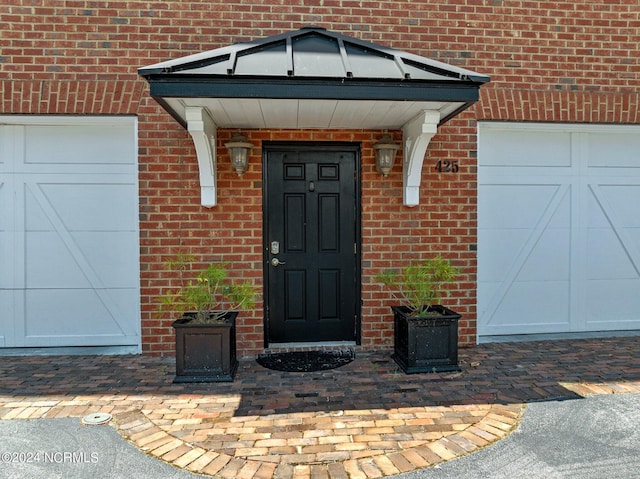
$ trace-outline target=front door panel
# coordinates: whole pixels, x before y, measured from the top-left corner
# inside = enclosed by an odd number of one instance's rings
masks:
[[[357,151],[354,147],[330,150],[275,148],[266,151],[266,242],[267,334],[269,343],[333,341],[352,341],[356,339],[356,326],[358,289],[357,234],[358,216],[356,196],[356,173]]]

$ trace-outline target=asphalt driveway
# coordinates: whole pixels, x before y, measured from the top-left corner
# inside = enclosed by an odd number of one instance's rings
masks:
[[[60,419],[8,420],[0,420],[0,479],[182,479],[206,477],[193,474],[146,455],[122,438],[113,427],[106,425],[84,426],[78,418],[64,418]]]

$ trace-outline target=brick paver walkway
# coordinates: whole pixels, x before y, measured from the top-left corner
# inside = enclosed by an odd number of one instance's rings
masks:
[[[527,401],[579,398],[591,394],[640,392],[640,338],[609,339],[496,344],[483,345],[461,351],[462,373],[411,375],[400,373],[387,352],[359,353],[353,363],[338,369],[314,373],[284,373],[264,369],[251,359],[243,359],[234,383],[200,384],[173,384],[173,359],[135,356],[112,356],[0,357],[0,419],[79,417],[98,411],[114,414],[114,424],[123,436],[149,454],[189,471],[229,478],[376,478],[426,467],[479,449],[507,435],[518,423]]]

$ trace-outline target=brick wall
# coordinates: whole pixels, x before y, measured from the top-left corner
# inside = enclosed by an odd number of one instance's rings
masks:
[[[130,114],[139,116],[139,129],[142,326],[144,352],[156,354],[172,353],[171,319],[153,315],[159,292],[166,287],[161,261],[181,248],[205,260],[224,258],[236,264],[239,274],[261,287],[262,203],[261,142],[269,139],[351,141],[362,144],[362,251],[363,346],[369,348],[390,347],[389,297],[370,278],[383,268],[439,250],[463,271],[452,297],[453,306],[465,315],[461,325],[461,344],[475,343],[476,120],[495,120],[640,123],[640,11],[637,0],[547,1],[502,0],[384,1],[353,0],[171,1],[164,2],[40,0],[5,0],[0,7],[0,106],[2,114]],[[313,23],[331,30],[475,70],[492,77],[492,83],[482,88],[480,103],[439,129],[428,150],[423,171],[421,205],[413,209],[401,206],[401,168],[397,167],[385,180],[373,171],[373,144],[380,136],[380,131],[244,131],[254,144],[249,172],[239,178],[221,157],[217,208],[200,207],[197,165],[190,137],[148,95],[147,84],[136,76],[136,68],[156,62],[305,26]],[[263,339],[261,302],[253,312],[242,315],[240,350],[243,355],[261,351]],[[462,167],[454,176],[435,172],[434,163],[442,159],[457,159]],[[219,131],[220,150],[231,132]]]
[[[263,141],[335,141],[360,143],[362,150],[361,182],[362,186],[362,291],[363,306],[362,343],[365,348],[389,347],[392,329],[388,294],[371,279],[381,271],[407,261],[421,258],[425,252],[438,252],[450,258],[462,272],[452,296],[457,309],[464,314],[460,332],[465,345],[474,342],[475,292],[475,252],[471,249],[475,242],[475,178],[473,158],[450,152],[453,141],[471,142],[473,137],[462,139],[459,131],[453,139],[443,135],[428,158],[423,183],[425,190],[419,207],[407,208],[402,205],[402,171],[397,166],[385,180],[375,171],[373,145],[382,135],[382,131],[322,130],[242,130],[253,144],[249,170],[241,177],[234,172],[227,158],[220,154],[218,165],[218,205],[210,210],[200,206],[197,164],[191,150],[191,143],[185,132],[172,123],[144,142],[149,147],[141,149],[140,156],[144,172],[140,183],[142,199],[141,217],[143,281],[143,333],[146,349],[155,352],[171,352],[173,347],[173,332],[170,328],[171,318],[157,318],[155,313],[157,294],[172,286],[162,266],[163,260],[179,251],[189,251],[204,261],[225,260],[233,264],[234,275],[251,279],[262,289],[262,188],[261,145]],[[264,341],[262,307],[261,301],[253,312],[242,312],[238,326],[239,348],[245,355],[262,351]],[[461,172],[455,176],[435,172],[435,159],[454,157],[461,162]],[[231,130],[220,130],[217,144],[221,151],[232,134]],[[400,142],[401,135],[397,131],[395,141]],[[167,130],[175,134],[167,136]]]

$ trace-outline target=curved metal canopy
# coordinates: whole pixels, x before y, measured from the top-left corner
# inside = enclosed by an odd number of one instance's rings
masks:
[[[416,158],[418,165],[405,164],[405,183],[414,183],[409,172],[419,175],[425,150],[438,125],[466,109],[478,100],[480,86],[489,81],[489,77],[471,71],[312,26],[244,43],[236,44],[140,68],[137,72],[149,82],[151,96],[191,133],[204,135],[198,142],[194,136],[203,178],[203,161],[200,154],[211,156],[213,164],[205,175],[209,180],[213,173],[213,204],[215,204],[215,142],[205,141],[213,139],[217,128],[304,128],[403,129],[406,159]],[[410,188],[405,184],[405,205],[417,204],[418,183]]]

